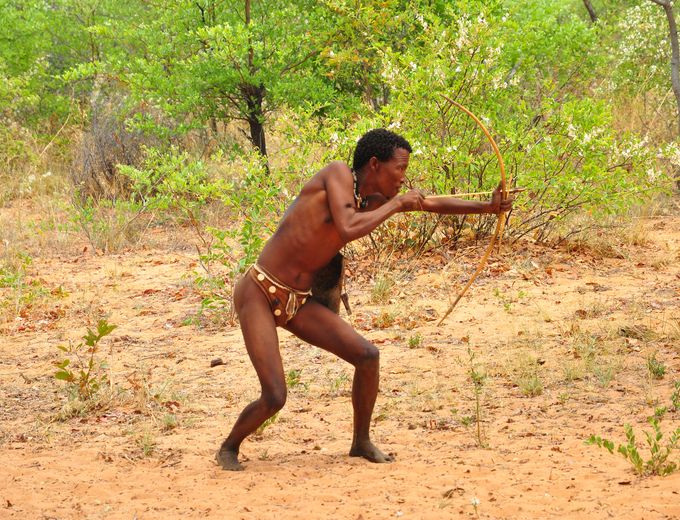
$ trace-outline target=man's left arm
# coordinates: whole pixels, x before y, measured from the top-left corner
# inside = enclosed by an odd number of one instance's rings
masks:
[[[509,196],[507,200],[502,200],[502,191],[498,186],[489,201],[480,201],[464,200],[454,197],[425,197],[421,208],[425,211],[441,214],[497,214],[511,210],[514,198]]]

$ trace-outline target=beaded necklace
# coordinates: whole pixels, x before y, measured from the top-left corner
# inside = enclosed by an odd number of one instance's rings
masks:
[[[359,186],[358,182],[357,175],[354,169],[351,169],[353,180],[353,193],[357,209],[362,209],[366,208],[368,201],[363,199],[359,192]]]

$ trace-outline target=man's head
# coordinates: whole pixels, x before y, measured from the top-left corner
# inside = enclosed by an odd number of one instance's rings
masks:
[[[411,153],[412,149],[411,146],[405,138],[395,133],[385,129],[375,129],[365,133],[358,141],[354,152],[353,161],[353,169],[358,172],[373,157],[377,158],[380,162],[385,162],[392,158],[396,148],[401,148]]]
[[[358,141],[354,154],[353,167],[355,171],[363,173],[363,180],[362,184],[365,189],[360,190],[365,194],[379,192],[388,198],[394,197],[399,191],[405,179],[405,173],[412,149],[408,141],[401,136],[385,129],[374,129],[364,134]]]

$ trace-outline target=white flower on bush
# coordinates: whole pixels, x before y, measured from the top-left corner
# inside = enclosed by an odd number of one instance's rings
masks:
[[[469,42],[468,35],[468,30],[470,23],[468,19],[463,16],[458,22],[458,37],[455,42],[456,49],[461,49]]]
[[[428,26],[428,23],[427,23],[422,15],[422,14],[419,13],[415,15],[416,20],[422,25],[423,29],[427,30]]]
[[[503,78],[497,77],[499,78],[493,78],[492,83],[493,88],[496,89],[503,89],[507,88],[508,84],[507,82],[502,79]]]
[[[574,139],[575,139],[577,135],[577,130],[575,126],[574,128],[574,125],[570,123],[567,128],[567,134],[569,138]]]
[[[668,159],[671,164],[677,167],[680,167],[680,143],[670,143],[664,148],[660,148],[655,156],[659,159]]]

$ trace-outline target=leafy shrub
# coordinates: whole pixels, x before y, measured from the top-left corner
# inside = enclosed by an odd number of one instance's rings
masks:
[[[12,251],[8,249],[0,262],[0,322],[9,321],[18,316],[24,316],[28,310],[47,297],[48,292],[38,279],[30,279],[27,275],[27,270],[33,261],[30,255],[20,251]]]
[[[82,198],[76,197],[74,200],[72,220],[81,228],[94,250],[106,253],[116,252],[128,245],[135,245],[140,241],[151,222],[151,216],[147,211],[147,207],[142,203],[124,198]]]
[[[656,352],[647,358],[647,368],[650,375],[655,379],[663,379],[665,375],[666,371],[666,367],[665,363],[661,360],[657,359]]]
[[[142,157],[142,145],[148,140],[140,132],[129,129],[126,125],[120,103],[95,101],[93,109],[89,129],[82,137],[80,154],[72,169],[72,180],[80,197],[96,199],[126,197],[129,192],[129,184],[125,176],[121,175],[119,171],[120,165],[138,165]]]
[[[631,463],[635,472],[640,475],[655,475],[666,476],[674,472],[678,467],[678,463],[671,460],[671,456],[677,447],[680,440],[680,427],[670,434],[665,445],[660,444],[664,436],[659,425],[658,417],[651,417],[648,421],[653,428],[653,432],[645,431],[646,440],[650,453],[649,459],[644,460],[637,448],[635,435],[631,425],[626,424],[624,428],[627,440],[627,444],[620,444],[616,451]],[[606,449],[613,454],[615,446],[614,442],[592,434],[585,444],[593,444]]]

